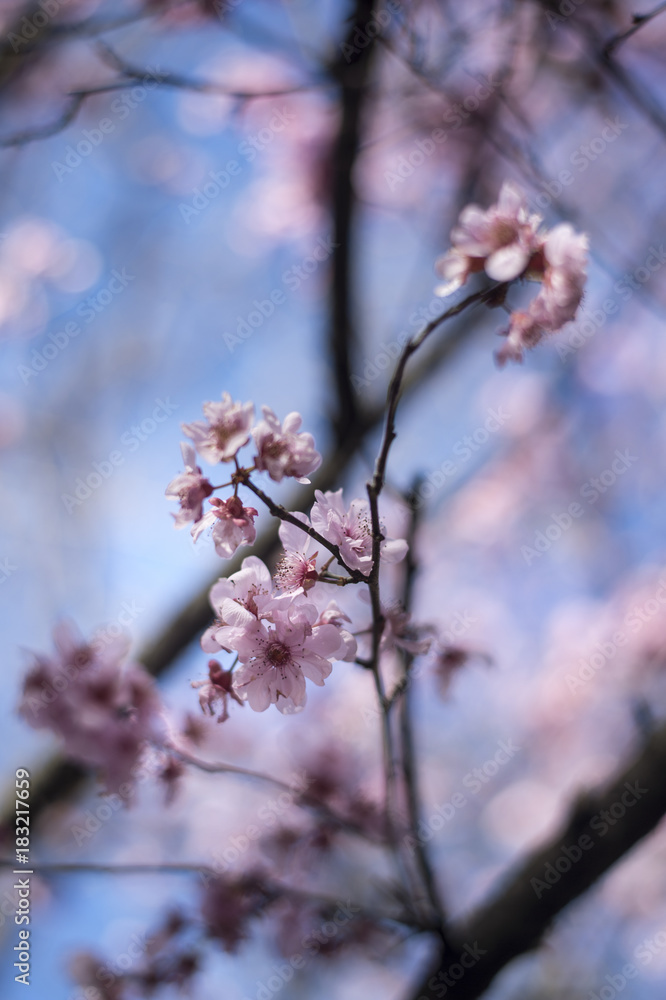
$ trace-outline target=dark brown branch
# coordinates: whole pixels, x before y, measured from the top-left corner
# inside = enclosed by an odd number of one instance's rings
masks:
[[[32,142],[48,138],[66,129],[76,118],[85,100],[93,94],[86,92],[69,95],[68,105],[60,116],[52,122],[30,129],[25,129],[7,136],[0,138],[0,148],[6,148],[26,145]]]
[[[102,59],[119,72],[124,79],[131,85],[136,82],[151,78],[161,85],[177,89],[184,89],[206,94],[217,94],[241,100],[266,97],[277,97],[302,92],[312,88],[308,85],[300,84],[271,90],[241,91],[230,90],[227,86],[211,81],[201,80],[170,71],[160,71],[134,65],[125,60],[106,43],[100,42],[97,47]],[[102,87],[90,92],[103,92],[106,88]],[[115,89],[123,84],[115,84],[108,89]]]
[[[418,870],[437,924],[443,935],[445,922],[444,911],[439,895],[434,868],[431,862],[427,843],[423,841],[418,832],[420,817],[420,795],[412,726],[410,673],[414,657],[406,650],[402,650],[403,682],[399,708],[401,755],[402,766],[410,828]],[[407,537],[408,549],[405,564],[405,574],[402,607],[406,613],[411,613],[414,586],[417,570],[415,547],[419,518],[419,509],[412,505],[409,530]],[[413,486],[412,495],[417,494],[418,480]],[[393,705],[389,704],[387,708],[387,716]]]
[[[356,204],[353,180],[353,173],[360,146],[362,115],[375,46],[374,34],[366,36],[366,28],[376,9],[376,0],[355,0],[354,10],[340,56],[331,70],[340,83],[340,123],[331,154],[332,175],[333,239],[331,305],[328,335],[328,352],[332,361],[336,400],[333,422],[338,442],[343,441],[353,430],[358,418],[358,402],[351,382],[353,351],[356,345],[356,335],[353,316],[353,276],[356,270],[353,254],[353,229]],[[361,35],[369,39],[365,48],[355,44]]]
[[[348,566],[342,557],[339,546],[329,541],[310,525],[306,524],[299,520],[283,506],[276,503],[262,490],[258,487],[248,478],[243,478],[243,484],[255,494],[266,506],[272,515],[282,521],[294,525],[316,541],[330,552],[349,575],[351,583],[367,583],[367,577],[358,570],[353,569]]]
[[[653,19],[666,10],[666,2],[662,2],[653,10],[645,14],[634,14],[632,18],[633,23],[631,27],[623,32],[615,35],[607,42],[604,48],[604,55],[609,56],[623,43],[641,29]]]
[[[638,756],[602,789],[584,794],[574,804],[568,818],[548,843],[529,857],[505,882],[494,898],[479,911],[451,926],[448,932],[454,953],[439,957],[412,995],[415,1000],[434,1000],[441,995],[446,982],[455,983],[455,1000],[475,1000],[482,996],[496,975],[515,958],[535,948],[557,915],[587,890],[656,827],[666,812],[666,726],[662,726],[647,740]],[[459,957],[467,945],[467,954],[476,949],[477,960],[460,975]]]

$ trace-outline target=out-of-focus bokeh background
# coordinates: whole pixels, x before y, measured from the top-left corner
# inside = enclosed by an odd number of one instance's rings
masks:
[[[454,321],[433,344],[428,371],[404,400],[389,469],[391,527],[407,527],[399,495],[423,477],[414,617],[473,654],[444,693],[433,665],[426,662],[414,687],[424,817],[443,895],[453,916],[478,904],[518,858],[554,831],[575,794],[612,774],[666,707],[665,318],[666,15],[653,17],[609,50],[607,43],[631,27],[634,4],[612,0],[414,1],[377,6],[381,38],[358,42],[370,50],[353,172],[351,384],[362,411],[382,405],[397,345],[441,310],[432,267],[465,203],[492,204],[504,179],[516,180],[549,226],[564,219],[590,235],[589,281],[580,320],[527,355],[524,365],[498,370],[493,359],[505,313],[481,308]],[[337,0],[247,0],[172,4],[61,0],[31,6],[3,0],[0,16],[0,278],[2,517],[0,524],[3,773],[8,790],[17,766],[37,774],[58,750],[57,740],[27,727],[15,714],[29,650],[49,651],[54,622],[71,617],[85,633],[129,620],[135,653],[155,638],[189,599],[225,568],[209,543],[174,530],[163,490],[180,468],[180,426],[223,392],[285,414],[298,409],[324,455],[334,447],[336,383],[330,343],[336,210],[339,202],[344,42],[353,5]],[[510,966],[487,993],[490,1000],[581,1000],[600,993],[628,962],[638,969],[625,995],[642,1000],[661,998],[666,970],[666,840],[660,828],[563,914],[540,950]],[[101,803],[94,783],[46,811],[33,850],[43,860],[214,864],[271,798],[264,788],[227,776],[187,773],[170,808],[155,781],[142,784],[136,804],[79,836]],[[195,906],[202,888],[195,875],[72,873],[45,878],[34,893],[32,997],[65,1000],[84,996],[70,976],[72,954],[92,950],[114,972],[132,967],[131,943],[150,934],[169,905]],[[380,737],[369,677],[354,665],[340,664],[297,717],[235,711],[222,727],[206,721],[201,753],[286,776],[328,747],[370,798],[381,796]],[[307,964],[284,989],[289,997],[405,996],[431,945],[415,937],[376,955],[366,948]],[[192,997],[255,998],[281,960],[271,935],[258,932],[232,956],[212,947]],[[384,862],[349,850],[313,874],[302,851],[290,861],[297,882],[329,884],[336,898],[368,894]],[[207,658],[194,640],[159,679],[177,725],[200,711],[190,681],[203,677]],[[360,495],[378,445],[375,427],[335,479],[349,499]],[[11,974],[14,931],[11,905],[2,908],[3,996],[22,995]],[[501,741],[517,748],[502,767],[488,767]],[[13,877],[0,877],[0,898],[11,901]],[[241,852],[229,866],[241,872],[250,858]],[[460,792],[463,806],[444,808]]]

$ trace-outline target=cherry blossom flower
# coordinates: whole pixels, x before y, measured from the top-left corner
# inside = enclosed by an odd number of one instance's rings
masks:
[[[53,658],[36,656],[34,665],[25,678],[20,713],[33,728],[49,728],[63,739],[66,752],[73,758],[102,769],[108,791],[117,791],[122,784],[130,781],[148,743],[160,734],[160,702],[152,679],[140,665],[125,661],[129,642],[125,638],[106,644],[85,643],[71,623],[61,623],[53,632],[57,652]]]
[[[312,526],[328,541],[338,546],[343,560],[349,568],[358,570],[366,576],[370,574],[372,567],[372,530],[370,510],[368,502],[360,499],[353,500],[348,510],[345,509],[341,489],[336,492],[329,491],[325,493],[315,491],[316,502],[311,511]],[[385,539],[381,543],[380,558],[390,563],[398,562],[405,557],[408,546],[405,540]]]
[[[225,619],[231,621],[234,633],[232,640],[233,648],[237,651],[241,665],[234,674],[234,686],[238,694],[256,711],[265,711],[272,702],[285,714],[298,710],[306,701],[306,677],[320,687],[333,668],[329,658],[335,657],[341,647],[340,631],[332,624],[317,625],[318,613],[312,604],[293,603],[280,610],[274,606],[270,625],[265,619],[259,620],[235,602],[226,600],[222,609]]]
[[[398,604],[382,608],[385,620],[385,625],[380,646],[383,651],[399,648],[415,656],[427,653],[432,643],[432,639],[421,635],[423,628],[416,627],[411,621],[411,615]]]
[[[321,456],[314,446],[314,439],[310,433],[298,433],[303,420],[298,412],[289,413],[281,425],[274,412],[268,406],[262,406],[263,418],[252,431],[258,452],[255,460],[256,468],[260,471],[266,471],[274,481],[279,482],[286,476],[295,477],[299,482],[310,483],[306,477],[317,469],[321,463]]]
[[[180,509],[178,513],[172,515],[175,520],[175,527],[179,529],[183,527],[191,521],[196,525],[203,517],[203,501],[213,493],[213,488],[208,479],[203,476],[201,469],[196,463],[195,449],[189,443],[181,442],[181,450],[185,467],[185,472],[181,473],[172,480],[165,492],[165,496],[180,501]]]
[[[207,461],[212,464],[229,461],[233,459],[237,453],[250,439],[250,431],[254,415],[254,407],[252,403],[233,402],[229,392],[224,392],[221,402],[205,402],[202,409],[207,420],[182,425],[183,432],[191,438],[198,453]]]
[[[318,552],[311,553],[316,544],[308,534],[291,523],[285,521],[280,524],[279,535],[285,551],[276,569],[275,576],[276,584],[280,590],[291,592],[306,592],[316,585],[318,577],[316,565]],[[296,511],[293,516],[308,527],[310,523],[306,515]]]
[[[270,572],[264,563],[257,556],[250,556],[244,559],[239,571],[226,578],[222,578],[215,583],[209,592],[209,600],[216,615],[216,622],[207,629],[200,642],[205,652],[216,653],[223,649],[230,652],[232,647],[227,644],[227,630],[232,626],[224,619],[223,608],[227,600],[235,602],[256,618],[269,617],[274,600],[273,583]]]
[[[247,936],[250,922],[254,918],[260,916],[268,905],[273,901],[273,897],[265,885],[260,873],[249,872],[236,878],[220,877],[211,878],[206,887],[201,909],[208,936],[220,941],[227,952],[233,953]]]
[[[240,546],[254,543],[256,536],[256,530],[253,519],[259,514],[255,508],[245,507],[237,496],[232,496],[225,501],[215,497],[210,500],[213,510],[208,511],[191,530],[195,541],[204,530],[212,525],[212,536],[217,554],[224,558],[231,558]]]
[[[446,282],[435,290],[438,295],[446,296],[463,285],[471,273],[483,270],[496,281],[509,282],[521,277],[543,282],[541,289],[526,311],[514,311],[511,315],[505,343],[497,354],[498,363],[503,364],[508,360],[521,361],[524,350],[537,344],[544,334],[558,330],[574,318],[582,299],[586,276],[588,240],[585,235],[576,233],[568,223],[560,224],[550,231],[540,230],[541,216],[529,215],[522,192],[509,182],[503,184],[497,204],[485,212],[476,205],[467,206],[461,214],[458,226],[451,233],[453,248],[436,262],[436,271]]]
[[[497,204],[485,211],[476,205],[469,205],[461,213],[458,226],[453,229],[451,236],[453,248],[436,261],[436,271],[445,282],[436,288],[436,295],[447,296],[465,284],[470,274],[484,270],[488,276],[497,281],[512,281],[525,272],[533,256],[541,249],[539,226],[542,220],[539,215],[529,214],[522,192],[510,182],[505,182],[501,189]]]
[[[338,628],[340,639],[340,646],[334,657],[337,660],[352,662],[357,654],[357,642],[354,636],[343,626],[343,622],[351,623],[351,619],[340,609],[335,601],[331,600],[325,609],[321,612],[317,621],[317,625],[332,624]]]
[[[229,718],[228,701],[230,697],[242,706],[243,702],[232,687],[232,673],[228,670],[223,670],[218,661],[211,659],[208,664],[209,676],[207,680],[196,681],[192,682],[192,688],[199,688],[199,699],[202,710],[212,716],[216,715],[220,704],[221,710],[217,720],[219,724]]]
[[[555,227],[547,236],[544,243],[542,257],[543,277],[541,289],[526,311],[517,311],[511,314],[506,343],[496,355],[500,365],[509,360],[521,361],[524,350],[535,346],[546,333],[555,332],[574,319],[583,296],[586,274],[588,241],[586,235],[576,233],[569,224],[562,224]]]

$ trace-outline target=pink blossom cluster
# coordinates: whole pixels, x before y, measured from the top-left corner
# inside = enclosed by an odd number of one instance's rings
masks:
[[[221,722],[226,715],[227,696],[248,703],[256,711],[263,711],[274,703],[282,713],[293,713],[306,703],[306,678],[321,687],[330,674],[333,660],[353,660],[356,654],[356,641],[344,627],[346,617],[332,600],[323,608],[319,608],[302,588],[290,591],[277,590],[266,565],[254,555],[243,560],[242,569],[230,577],[221,579],[211,588],[210,598],[217,617],[202,638],[202,648],[208,653],[236,652],[239,665],[233,672],[232,680],[220,669],[211,668],[209,681],[199,682],[201,704],[212,713],[217,702],[222,702]]]
[[[586,276],[588,241],[586,235],[576,233],[568,223],[560,224],[549,231],[541,228],[542,217],[528,212],[523,192],[507,181],[502,187],[497,204],[485,211],[477,205],[468,205],[462,212],[451,234],[452,248],[436,261],[436,271],[444,282],[436,288],[437,295],[446,296],[464,285],[471,274],[483,271],[493,280],[504,283],[523,278],[541,282],[541,289],[525,311],[512,311],[508,328],[503,333],[508,339],[496,355],[500,365],[509,360],[522,361],[523,351],[536,345],[545,334],[557,331],[574,318],[582,300]]]
[[[256,711],[263,711],[274,703],[282,713],[293,713],[306,704],[306,679],[322,687],[335,661],[354,661],[357,653],[357,641],[346,626],[350,621],[331,594],[334,589],[351,581],[331,572],[331,563],[367,576],[372,568],[372,535],[367,501],[355,500],[346,509],[341,491],[323,493],[319,490],[309,518],[300,512],[291,516],[298,523],[282,522],[279,533],[285,551],[273,577],[263,561],[252,555],[245,559],[240,570],[228,578],[222,578],[211,588],[210,599],[217,618],[202,637],[202,648],[210,654],[236,653],[238,668],[226,672],[215,659],[210,661],[208,680],[196,682],[203,710],[213,715],[220,706],[219,722],[228,718],[228,699],[246,702]],[[404,558],[408,544],[403,540],[383,538],[379,557],[389,563]],[[321,538],[339,549],[340,562],[306,532],[312,526]]]
[[[302,483],[310,483],[307,477],[321,465],[321,455],[315,450],[313,435],[300,431],[302,417],[296,412],[289,413],[282,423],[268,406],[262,407],[263,419],[254,424],[254,404],[235,402],[226,391],[220,402],[205,402],[203,409],[206,419],[182,425],[182,429],[193,443],[181,443],[185,471],[176,476],[167,487],[166,496],[180,502],[180,509],[174,516],[176,528],[181,528],[192,521],[191,533],[196,540],[205,529],[210,528],[216,551],[221,557],[230,558],[240,546],[253,544],[256,538],[255,518],[258,512],[254,507],[244,506],[238,498],[238,486],[251,471],[266,472],[273,481],[280,482],[286,477],[291,477]],[[235,462],[235,470],[226,486],[235,485],[234,493],[225,500],[215,497],[209,500],[212,509],[204,513],[202,504],[216,490],[224,486],[213,487],[196,462],[196,452],[209,464]],[[252,438],[256,450],[252,467],[241,470],[237,454]]]
[[[86,643],[71,624],[64,622],[54,629],[55,656],[51,657],[35,655],[35,662],[25,678],[19,712],[33,728],[49,728],[63,739],[66,753],[74,759],[103,769],[107,791],[117,791],[125,782],[130,784],[147,744],[159,737],[161,704],[152,679],[140,665],[126,661],[129,641],[121,636],[106,644]]]

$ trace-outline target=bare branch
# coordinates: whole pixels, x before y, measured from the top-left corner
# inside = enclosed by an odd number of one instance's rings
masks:
[[[609,56],[622,44],[640,30],[653,19],[666,10],[666,2],[662,2],[655,8],[651,11],[645,14],[634,14],[632,18],[633,23],[631,27],[623,32],[615,35],[608,41],[604,47],[604,55]]]
[[[249,489],[265,504],[273,516],[280,520],[294,525],[327,549],[347,572],[352,583],[367,583],[367,577],[358,570],[352,569],[347,565],[342,556],[339,547],[325,538],[310,525],[305,524],[297,518],[284,507],[275,503],[265,492],[258,487],[248,478],[244,478],[242,482]]]

